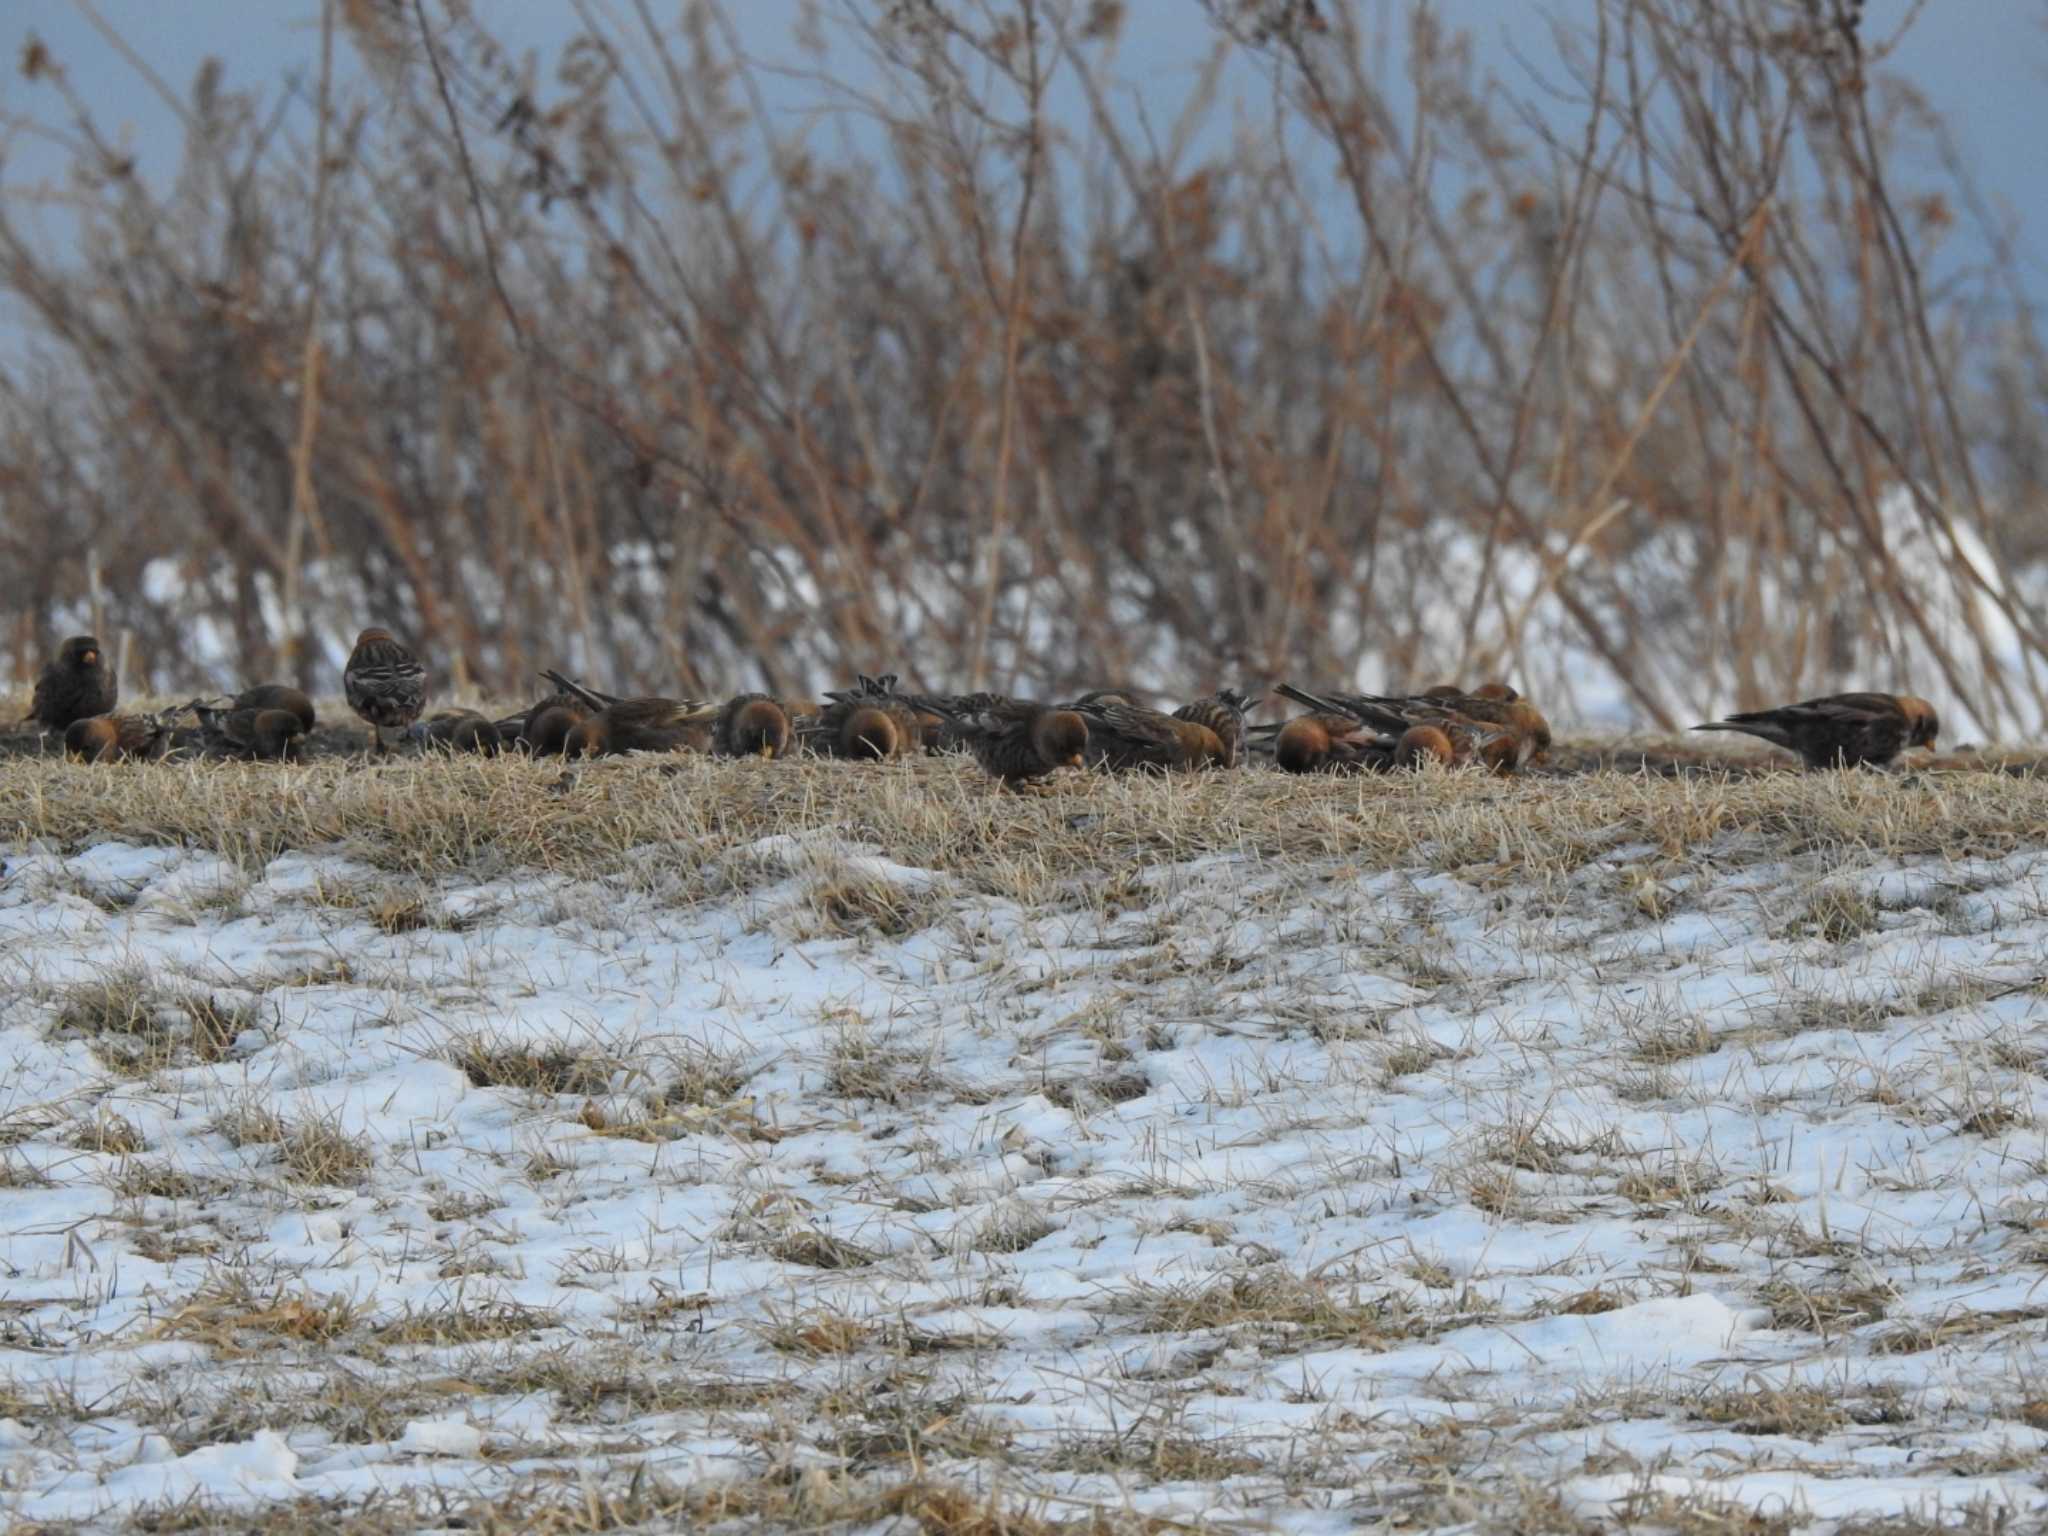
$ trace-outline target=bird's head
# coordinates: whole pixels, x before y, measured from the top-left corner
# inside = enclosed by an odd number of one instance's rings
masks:
[[[764,758],[780,757],[787,748],[790,735],[789,721],[781,707],[772,700],[761,698],[749,701],[738,711],[733,724],[733,736],[742,753],[757,754]]]
[[[1939,721],[1935,708],[1928,700],[1914,696],[1900,696],[1898,703],[1908,725],[1907,745],[1917,747],[1934,747],[1939,733]]]
[[[895,756],[900,747],[900,733],[895,722],[887,712],[877,708],[864,707],[853,711],[846,719],[842,732],[843,749],[848,757],[882,759]]]
[[[102,658],[102,650],[96,638],[91,636],[77,636],[66,640],[60,649],[59,656],[61,662],[68,668],[79,670],[97,666]]]
[[[1448,734],[1438,726],[1416,725],[1405,731],[1397,741],[1394,756],[1396,766],[1413,768],[1429,761],[1448,766],[1455,762],[1456,753]]]
[[[1329,730],[1322,721],[1312,716],[1304,716],[1288,722],[1278,734],[1275,744],[1275,762],[1282,770],[1294,773],[1314,772],[1328,759],[1332,746]]]
[[[355,647],[359,649],[367,645],[377,643],[394,643],[394,637],[389,630],[380,627],[370,627],[360,631],[355,642]]]
[[[1080,714],[1070,710],[1054,710],[1041,715],[1033,727],[1033,744],[1041,760],[1051,765],[1079,767],[1083,765],[1088,736],[1087,724]]]

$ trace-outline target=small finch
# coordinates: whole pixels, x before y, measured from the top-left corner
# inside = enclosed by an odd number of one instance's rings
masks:
[[[660,696],[620,697],[591,690],[551,669],[540,674],[588,710],[586,717],[570,725],[561,748],[571,756],[601,756],[634,751],[670,752],[708,749],[714,709],[701,700]]]
[[[854,689],[827,692],[825,706],[806,726],[806,740],[823,755],[868,760],[891,758],[923,748],[926,729],[918,711],[894,692],[895,677],[872,678],[861,674]]]
[[[156,715],[103,714],[74,721],[65,730],[66,755],[90,762],[108,762],[147,758],[157,754],[167,733],[167,724]]]
[[[33,692],[31,709],[23,724],[37,723],[46,731],[62,731],[78,720],[111,714],[117,702],[117,682],[96,637],[78,636],[64,640],[56,657],[42,669]]]
[[[1392,749],[1391,739],[1376,733],[1347,714],[1321,713],[1297,717],[1276,729],[1273,751],[1276,767],[1294,774],[1370,771],[1388,766]]]
[[[385,629],[372,627],[361,631],[343,672],[344,694],[353,712],[372,726],[375,751],[381,755],[387,750],[382,735],[383,729],[404,730],[419,717],[426,698],[427,674],[417,657]]]
[[[1208,728],[1217,738],[1223,749],[1222,768],[1234,767],[1244,756],[1246,732],[1245,712],[1258,702],[1258,696],[1225,687],[1213,694],[1186,704],[1173,711],[1174,718],[1199,724]]]
[[[210,756],[242,760],[271,761],[298,760],[307,731],[300,716],[294,710],[278,708],[215,708],[196,700],[189,707],[200,721],[203,750]]]
[[[1063,706],[1082,717],[1087,729],[1086,760],[1092,766],[1121,771],[1146,768],[1177,770],[1224,766],[1226,748],[1210,727],[1139,706],[1098,699]]]
[[[1395,739],[1395,755],[1399,754],[1401,740],[1414,726],[1432,726],[1451,746],[1454,762],[1461,763],[1475,757],[1498,773],[1511,773],[1536,755],[1535,737],[1522,735],[1507,726],[1466,713],[1466,706],[1484,713],[1527,708],[1516,704],[1503,705],[1495,701],[1472,701],[1468,694],[1453,702],[1416,696],[1314,695],[1282,683],[1275,688],[1281,695],[1318,711],[1347,714]],[[1548,746],[1547,726],[1543,727],[1543,743]]]
[[[1433,725],[1415,725],[1402,733],[1393,750],[1393,763],[1395,767],[1416,768],[1427,762],[1434,762],[1447,767],[1457,763],[1458,754],[1451,737],[1441,727]]]
[[[571,757],[604,756],[636,751],[659,752],[693,750],[701,736],[701,722],[686,716],[687,701],[656,697],[618,699],[571,727],[563,750]]]
[[[530,754],[536,758],[560,756],[565,751],[570,733],[591,714],[577,700],[544,700],[530,712],[520,733]]]
[[[982,769],[1006,788],[1016,789],[1039,782],[1063,767],[1082,767],[1090,733],[1082,713],[1035,702],[984,695],[949,701],[949,737],[968,748]]]
[[[407,729],[407,738],[424,750],[446,753],[470,753],[488,756],[500,755],[504,740],[495,722],[472,710],[456,709],[438,712],[428,720],[417,721]]]
[[[743,693],[728,701],[717,713],[711,736],[711,751],[717,756],[773,759],[783,755],[791,742],[791,722],[782,705],[764,693]]]
[[[1697,725],[1695,730],[1740,732],[1751,735],[1801,755],[1809,769],[1884,765],[1908,747],[1933,747],[1940,731],[1938,717],[1931,703],[1919,697],[1860,691],[1817,698],[1774,709],[1734,714],[1719,722]]]
[[[230,707],[236,710],[284,709],[298,717],[306,733],[312,732],[316,724],[316,708],[309,696],[301,690],[287,685],[267,683],[250,687],[235,695]]]

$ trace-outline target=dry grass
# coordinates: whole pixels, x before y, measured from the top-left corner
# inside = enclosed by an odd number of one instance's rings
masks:
[[[333,760],[281,771],[267,765],[163,764],[89,774],[51,759],[0,762],[0,826],[69,849],[109,840],[204,847],[256,869],[283,850],[335,847],[391,871],[424,876],[521,866],[578,874],[659,873],[702,895],[782,874],[781,866],[731,858],[772,834],[824,834],[876,845],[904,864],[959,877],[988,893],[1048,903],[1078,876],[1229,850],[1281,859],[1340,858],[1366,865],[1492,870],[1500,877],[1542,878],[1572,871],[1620,846],[1651,843],[1667,858],[1710,846],[1726,856],[1791,852],[1989,855],[2048,840],[2048,780],[1989,772],[1712,775],[1670,778],[1607,772],[1499,781],[1476,774],[1306,779],[1257,770],[1194,778],[1081,776],[1051,797],[995,797],[975,767],[959,759],[923,760],[856,770],[826,761],[728,763],[692,757],[612,761],[583,770],[568,794],[551,792],[560,770],[512,756],[495,759],[400,760],[373,766]],[[806,894],[819,932],[901,934],[932,920],[937,897],[825,865]],[[1787,919],[1845,942],[1875,920],[1867,902],[1848,894]],[[369,914],[387,933],[432,922],[417,894],[397,886]]]

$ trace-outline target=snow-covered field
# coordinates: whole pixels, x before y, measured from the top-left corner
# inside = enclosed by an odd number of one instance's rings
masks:
[[[1625,839],[1546,879],[1218,852],[1100,880],[1028,909],[822,830],[744,845],[726,895],[668,887],[659,848],[601,880],[538,872],[412,878],[321,850],[235,863],[201,851],[107,843],[69,856],[14,844],[0,892],[0,1508],[8,1521],[101,1524],[223,1510],[402,1509],[424,1529],[480,1505],[561,1530],[628,1526],[1008,1530],[1216,1521],[1253,1529],[1707,1530],[2041,1528],[2048,1506],[2048,849],[1937,861],[1837,853],[1764,856],[1751,829],[1672,859]],[[962,1511],[995,1506],[1033,1523],[973,1525]]]

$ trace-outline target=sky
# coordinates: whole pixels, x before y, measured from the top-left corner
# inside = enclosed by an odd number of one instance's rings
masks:
[[[276,86],[294,75],[306,83],[316,78],[319,47],[318,0],[7,0],[0,30],[14,60],[32,35],[44,43],[106,125],[125,134],[146,175],[161,176],[176,162],[177,118],[129,57],[107,40],[101,25],[118,33],[173,94],[183,96],[205,58],[219,57],[231,87]],[[2013,225],[2025,290],[2037,305],[2048,296],[2048,158],[2039,152],[2048,62],[2048,7],[2039,0],[1868,0],[1865,38],[1891,38],[1909,19],[1885,68],[1911,81],[1948,120],[1993,212]],[[1195,0],[1129,0],[1117,68],[1157,124],[1168,120],[1189,89],[1210,38]],[[1589,0],[1428,0],[1445,24],[1472,32],[1480,67],[1518,94],[1542,95],[1531,75],[1554,65],[1546,14],[1589,15]],[[0,69],[1,188],[15,206],[60,183],[64,156],[21,121],[55,118],[54,93],[10,68]],[[571,0],[490,0],[478,12],[508,45],[550,59],[579,26]],[[805,0],[742,0],[728,9],[748,53],[769,65],[796,60],[793,37]],[[814,111],[818,86],[771,73],[763,77],[771,111],[796,125]],[[1266,85],[1258,71],[1246,67],[1229,75],[1225,89],[1250,116],[1262,116]],[[1374,17],[1399,19],[1416,0],[1366,0]],[[831,61],[856,86],[868,72],[866,61],[852,54]],[[624,20],[632,14],[626,0],[587,0]],[[678,17],[680,0],[650,0],[658,17]],[[826,0],[827,4],[879,9],[880,0]],[[1570,106],[1555,102],[1548,110],[1568,129]]]

